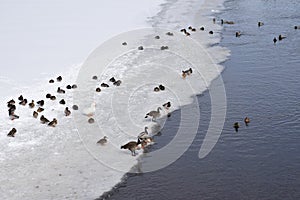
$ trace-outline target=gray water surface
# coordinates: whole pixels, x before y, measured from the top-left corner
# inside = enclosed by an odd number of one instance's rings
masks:
[[[209,91],[198,97],[200,103],[201,117],[198,133],[193,143],[180,159],[164,169],[151,173],[136,175],[129,174],[125,181],[110,193],[110,199],[142,199],[146,200],[155,199],[252,199],[300,199],[300,99],[300,30],[294,30],[294,25],[300,25],[300,3],[296,0],[228,0],[225,4],[226,10],[216,17],[235,21],[236,25],[224,25],[222,45],[229,48],[232,54],[229,60],[224,63],[225,69],[222,75],[226,90],[227,100],[227,113],[225,125],[220,139],[215,147],[207,157],[201,160],[197,156],[209,123],[210,117],[210,100]],[[149,151],[161,148],[171,140],[179,126],[180,116],[180,111],[175,111],[162,131],[162,135],[156,138],[157,144],[151,147]],[[284,40],[273,44],[273,37],[278,37],[279,33],[288,37]],[[235,133],[232,126],[235,121],[239,121],[241,125],[239,132]],[[245,116],[251,117],[251,122],[247,128],[242,122]],[[243,35],[239,38],[235,37],[235,31],[242,31]],[[263,21],[265,25],[257,28],[257,21]],[[146,158],[141,162],[148,162]]]

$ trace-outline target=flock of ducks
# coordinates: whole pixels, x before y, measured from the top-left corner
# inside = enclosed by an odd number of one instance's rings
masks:
[[[50,95],[52,94],[48,93],[45,100],[43,99],[37,101],[33,100],[32,99],[30,103],[29,104],[27,99],[21,95],[18,98],[20,107],[21,106],[25,106],[28,104],[29,109],[33,109],[36,108],[36,110],[34,110],[32,114],[33,118],[38,118],[39,114],[40,114],[45,110],[44,106],[46,103],[46,99],[48,99],[52,101],[54,101],[58,98],[54,95]],[[13,120],[21,118],[15,112],[17,108],[16,106],[16,102],[13,98],[11,100],[7,102],[9,119]],[[43,115],[41,115],[39,119],[41,124],[46,124],[50,127],[54,127],[58,124],[58,120],[54,117],[51,121],[48,119]],[[7,136],[11,137],[15,137],[15,133],[17,132],[16,128],[12,128],[7,135]],[[64,110],[65,117],[71,115],[71,112],[67,106]],[[65,90],[59,87],[57,89],[57,93],[60,94],[65,94],[66,92]],[[68,90],[77,88],[76,84],[71,85],[67,85],[66,87]],[[64,105],[67,103],[64,99],[59,100],[59,104]],[[59,76],[56,79],[57,82],[61,82],[63,77]],[[55,83],[54,79],[50,79],[49,82],[51,84]],[[78,106],[74,105],[73,107],[78,109]]]
[[[235,122],[233,126],[236,132],[238,132],[238,131],[240,127],[240,126],[239,122]],[[250,118],[246,117],[245,116],[244,121],[245,125],[248,126],[250,122]]]
[[[126,149],[130,150],[133,156],[136,155],[135,150],[139,148],[143,148],[152,143],[153,142],[153,138],[149,136],[148,127],[145,127],[145,130],[138,135],[137,141],[131,141],[126,144],[121,146],[121,149]],[[36,102],[33,99],[29,104],[27,99],[21,95],[18,97],[19,105],[24,106],[28,103],[30,109],[37,107],[37,110],[34,110],[32,115],[34,118],[38,118],[39,114],[46,110],[43,107],[45,103],[45,100],[40,100]],[[7,102],[9,118],[13,120],[21,118],[15,113],[16,109],[16,103],[14,99]],[[89,108],[83,109],[82,113],[89,117],[88,122],[93,124],[95,119],[91,118],[95,112],[96,103],[94,101]],[[145,116],[145,118],[151,118],[151,121],[155,122],[158,117],[160,117],[162,108],[158,106],[157,110],[149,111]],[[41,115],[40,120],[41,124],[46,124],[51,127],[55,127],[58,123],[57,119],[55,118],[51,121],[47,119],[44,115]],[[182,32],[187,36],[190,36],[192,32],[196,32],[198,30],[194,27],[190,26],[186,29],[184,28],[179,31]],[[188,68],[190,69],[183,70],[181,75],[183,79],[192,74],[193,72],[192,68]],[[112,84],[116,86],[120,86],[122,82],[121,80],[116,80],[113,76],[109,80]],[[169,110],[171,106],[171,102],[166,102],[162,106],[168,114],[168,117],[170,117]],[[100,87],[105,88],[111,87],[108,84],[103,82],[95,90],[97,93],[102,91]],[[165,86],[161,84],[154,88],[154,92],[165,91]],[[105,136],[96,143],[98,144],[105,145],[108,141],[107,136]],[[6,136],[14,137],[17,131],[16,128],[12,128]],[[46,99],[53,101],[56,101],[56,96],[49,93],[46,95]],[[70,116],[71,112],[69,108],[65,106],[64,112],[64,116]],[[59,86],[56,93],[60,94],[64,94],[67,92]],[[221,19],[221,25],[226,24],[234,24],[234,22]],[[239,123],[235,122],[233,126],[237,133],[240,127]],[[77,88],[76,84],[71,85],[67,85],[66,88],[68,90]],[[244,120],[246,127],[250,123],[250,119],[247,116]],[[278,41],[285,39],[286,37],[280,34],[278,37]],[[62,99],[59,102],[59,104],[64,105],[66,104],[66,100]],[[236,37],[240,37],[243,34],[239,31],[235,33]],[[165,50],[169,49],[168,46],[161,46],[160,50]],[[59,76],[56,79],[57,82],[61,82],[63,77]],[[79,109],[77,105],[73,105],[72,108],[74,111]],[[265,24],[262,22],[258,22],[258,28]],[[171,36],[175,35],[171,32],[167,32],[166,35]],[[144,46],[140,46],[136,49],[140,50],[144,50]],[[55,83],[54,78],[48,81],[51,84]],[[205,27],[203,26],[198,29],[201,31],[205,31]],[[98,77],[97,76],[93,76],[92,79],[97,81]],[[276,43],[277,41],[277,37],[274,37],[273,42]],[[294,26],[294,29],[300,29],[300,26]],[[160,36],[156,35],[154,39],[160,39]],[[216,19],[213,17],[213,23],[216,23]],[[213,31],[209,31],[208,34],[213,34]],[[122,45],[127,45],[127,42],[123,42]]]

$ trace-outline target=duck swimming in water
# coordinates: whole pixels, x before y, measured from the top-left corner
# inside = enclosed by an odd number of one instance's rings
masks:
[[[236,32],[236,37],[240,37],[241,36],[241,32],[239,31]]]
[[[263,26],[265,24],[262,22],[258,22],[258,27]]]
[[[244,120],[246,126],[248,126],[249,122],[250,124],[250,120],[247,116]]]
[[[240,127],[238,122],[235,122],[233,127],[234,127],[236,132],[238,132],[239,127]]]
[[[286,38],[286,36],[282,36],[281,33],[278,38],[280,40],[282,40]]]

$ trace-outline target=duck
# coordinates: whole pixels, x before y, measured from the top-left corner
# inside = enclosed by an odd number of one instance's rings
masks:
[[[196,28],[192,28],[191,31],[196,32]]]
[[[33,112],[33,117],[36,118],[38,117],[38,112],[34,111]]]
[[[16,134],[17,130],[16,128],[12,128],[7,135],[9,137],[15,137],[15,132]]]
[[[241,36],[241,32],[239,31],[236,32],[236,37],[240,37]]]
[[[217,19],[213,18],[213,22],[215,25],[216,20]]]
[[[188,74],[186,75],[191,75],[193,72],[192,68],[190,68],[184,72]]]
[[[67,89],[72,89],[72,86],[71,85],[67,85],[66,88]]]
[[[51,98],[52,95],[48,93],[47,95],[46,93],[46,98]]]
[[[221,20],[221,24],[234,24],[234,22],[232,21],[226,21],[225,19],[225,22],[222,18]]]
[[[72,89],[76,89],[77,87],[76,83],[75,85],[74,83],[72,86]]]
[[[200,30],[203,31],[206,29],[204,27],[200,27]]]
[[[22,101],[24,99],[22,95],[21,94],[18,98],[19,101]]]
[[[143,50],[144,49],[143,46],[139,46],[138,49],[139,50]]]
[[[209,31],[209,34],[213,34],[213,31]]]
[[[78,110],[78,105],[73,105],[72,108],[74,110]]]
[[[184,33],[187,35],[185,36],[190,36],[190,33],[188,32]]]
[[[44,108],[39,107],[37,110],[38,113],[39,111],[39,113],[44,111]]]
[[[155,87],[153,91],[155,92],[159,92],[160,91],[159,87]]]
[[[25,106],[27,103],[27,99],[23,99],[19,104]]]
[[[287,38],[285,37],[287,36],[283,36],[280,34],[278,38],[280,40]]]
[[[300,26],[294,26],[294,29],[300,29]]]
[[[52,100],[56,100],[56,96],[51,96],[50,99]]]
[[[168,102],[162,105],[166,110],[170,110],[169,109],[171,106],[171,102]]]
[[[246,117],[245,117],[244,121],[246,126],[248,126],[248,125],[250,122],[250,118]]]
[[[34,100],[32,100],[31,103],[28,104],[30,108],[34,108],[35,104],[34,105]]]
[[[51,79],[50,78],[49,83],[54,83],[54,81],[55,80]]]
[[[125,46],[127,45],[127,42],[123,42],[122,45]]]
[[[121,86],[119,85],[123,82],[120,80],[118,80],[114,82],[113,85],[117,86]]]
[[[48,126],[55,127],[57,124],[58,123],[56,118],[55,119],[54,117],[52,121],[48,123]]]
[[[238,122],[235,122],[233,127],[234,127],[236,132],[238,132],[239,127],[240,127]]]
[[[19,116],[14,113],[14,111],[10,110],[9,111],[9,117],[11,120],[18,119],[19,119]]]
[[[108,140],[107,136],[104,136],[103,138],[98,141],[97,140],[97,144],[104,145],[107,143],[107,138]]]
[[[109,85],[105,83],[101,83],[101,85],[99,86],[104,87],[109,87]]]
[[[14,99],[12,99],[6,103],[9,105],[15,104],[15,103]]]
[[[82,111],[83,114],[89,117],[93,116],[95,112],[96,103],[94,102],[92,102],[90,107],[86,108]]]
[[[96,89],[96,92],[101,92],[101,90],[98,86]]]
[[[182,72],[182,76],[184,79],[187,75],[191,75],[193,72],[192,68],[187,69],[189,70],[183,70]]]
[[[95,74],[92,78],[93,80],[97,80],[98,78]]]
[[[16,109],[16,105],[14,104],[9,104],[7,105],[9,109],[10,110],[15,111]]]
[[[89,118],[88,121],[88,123],[92,124],[93,123],[96,121],[92,118]]]
[[[62,77],[60,76],[58,76],[57,79],[58,82],[62,81]]]
[[[131,151],[132,155],[133,156],[137,155],[136,154],[135,150],[137,149],[139,144],[141,144],[141,142],[138,138],[137,142],[133,141],[129,142],[126,144],[121,146],[121,149],[129,149],[127,150]]]
[[[164,89],[165,91],[165,85],[164,87],[161,83],[159,86],[159,89],[163,91]]]
[[[44,100],[39,100],[41,101],[37,101],[37,104],[40,106],[44,106]]]
[[[181,29],[180,32],[186,33],[187,32],[186,29]]]
[[[65,92],[65,90],[64,90],[59,87],[58,86],[57,93],[61,93],[64,94]]]
[[[160,39],[160,36],[157,35],[156,37],[155,35],[155,39]]]
[[[65,115],[65,116],[69,116],[71,113],[71,112],[68,108],[67,106],[64,111]]]
[[[43,114],[40,118],[41,123],[44,124],[50,122],[47,118],[43,117],[45,116]]]
[[[258,22],[258,27],[263,26],[265,24],[262,22]]]
[[[145,118],[148,118],[149,116],[152,117],[152,121],[156,120],[156,118],[160,117],[160,110],[162,110],[160,106],[159,108],[158,106],[157,111],[150,111],[150,112],[146,114]]]
[[[59,102],[59,104],[63,104],[62,105],[66,104],[65,100],[63,99],[62,98]]]
[[[116,83],[116,79],[113,77],[112,76],[109,80],[109,81],[114,83],[115,81]]]
[[[175,35],[171,32],[167,32],[166,35],[171,36]]]
[[[276,37],[275,36],[273,39],[274,45],[277,41]]]
[[[142,132],[138,135],[138,139],[142,140],[148,138],[149,137],[148,128],[146,125],[143,132]]]
[[[159,49],[163,50],[167,50],[168,48],[168,46],[161,46],[161,48]]]

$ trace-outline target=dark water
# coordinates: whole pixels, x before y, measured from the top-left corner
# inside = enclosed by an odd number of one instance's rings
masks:
[[[300,3],[296,0],[230,0],[225,3],[226,10],[217,17],[235,21],[236,25],[225,25],[223,33],[223,38],[221,45],[229,48],[232,54],[229,60],[224,63],[226,69],[222,75],[226,90],[228,107],[225,125],[221,137],[212,152],[205,158],[201,160],[198,157],[198,152],[207,129],[210,118],[210,100],[209,91],[198,97],[201,110],[201,119],[198,133],[193,143],[183,156],[171,165],[159,171],[137,175],[131,175],[115,190],[111,194],[110,200],[127,199],[249,199],[300,199],[300,83],[300,30],[294,30],[294,25],[300,25]],[[151,147],[153,151],[159,148],[171,140],[179,125],[180,117],[180,111],[176,111],[171,117],[157,140],[157,144]],[[246,115],[252,119],[250,124],[247,128],[242,124],[239,132],[235,133],[232,126],[235,121],[242,121]],[[272,39],[280,34],[287,35],[286,39],[274,45]],[[238,29],[244,34],[239,38],[235,38],[235,33]],[[259,28],[257,26],[257,21],[262,21],[266,24]]]

